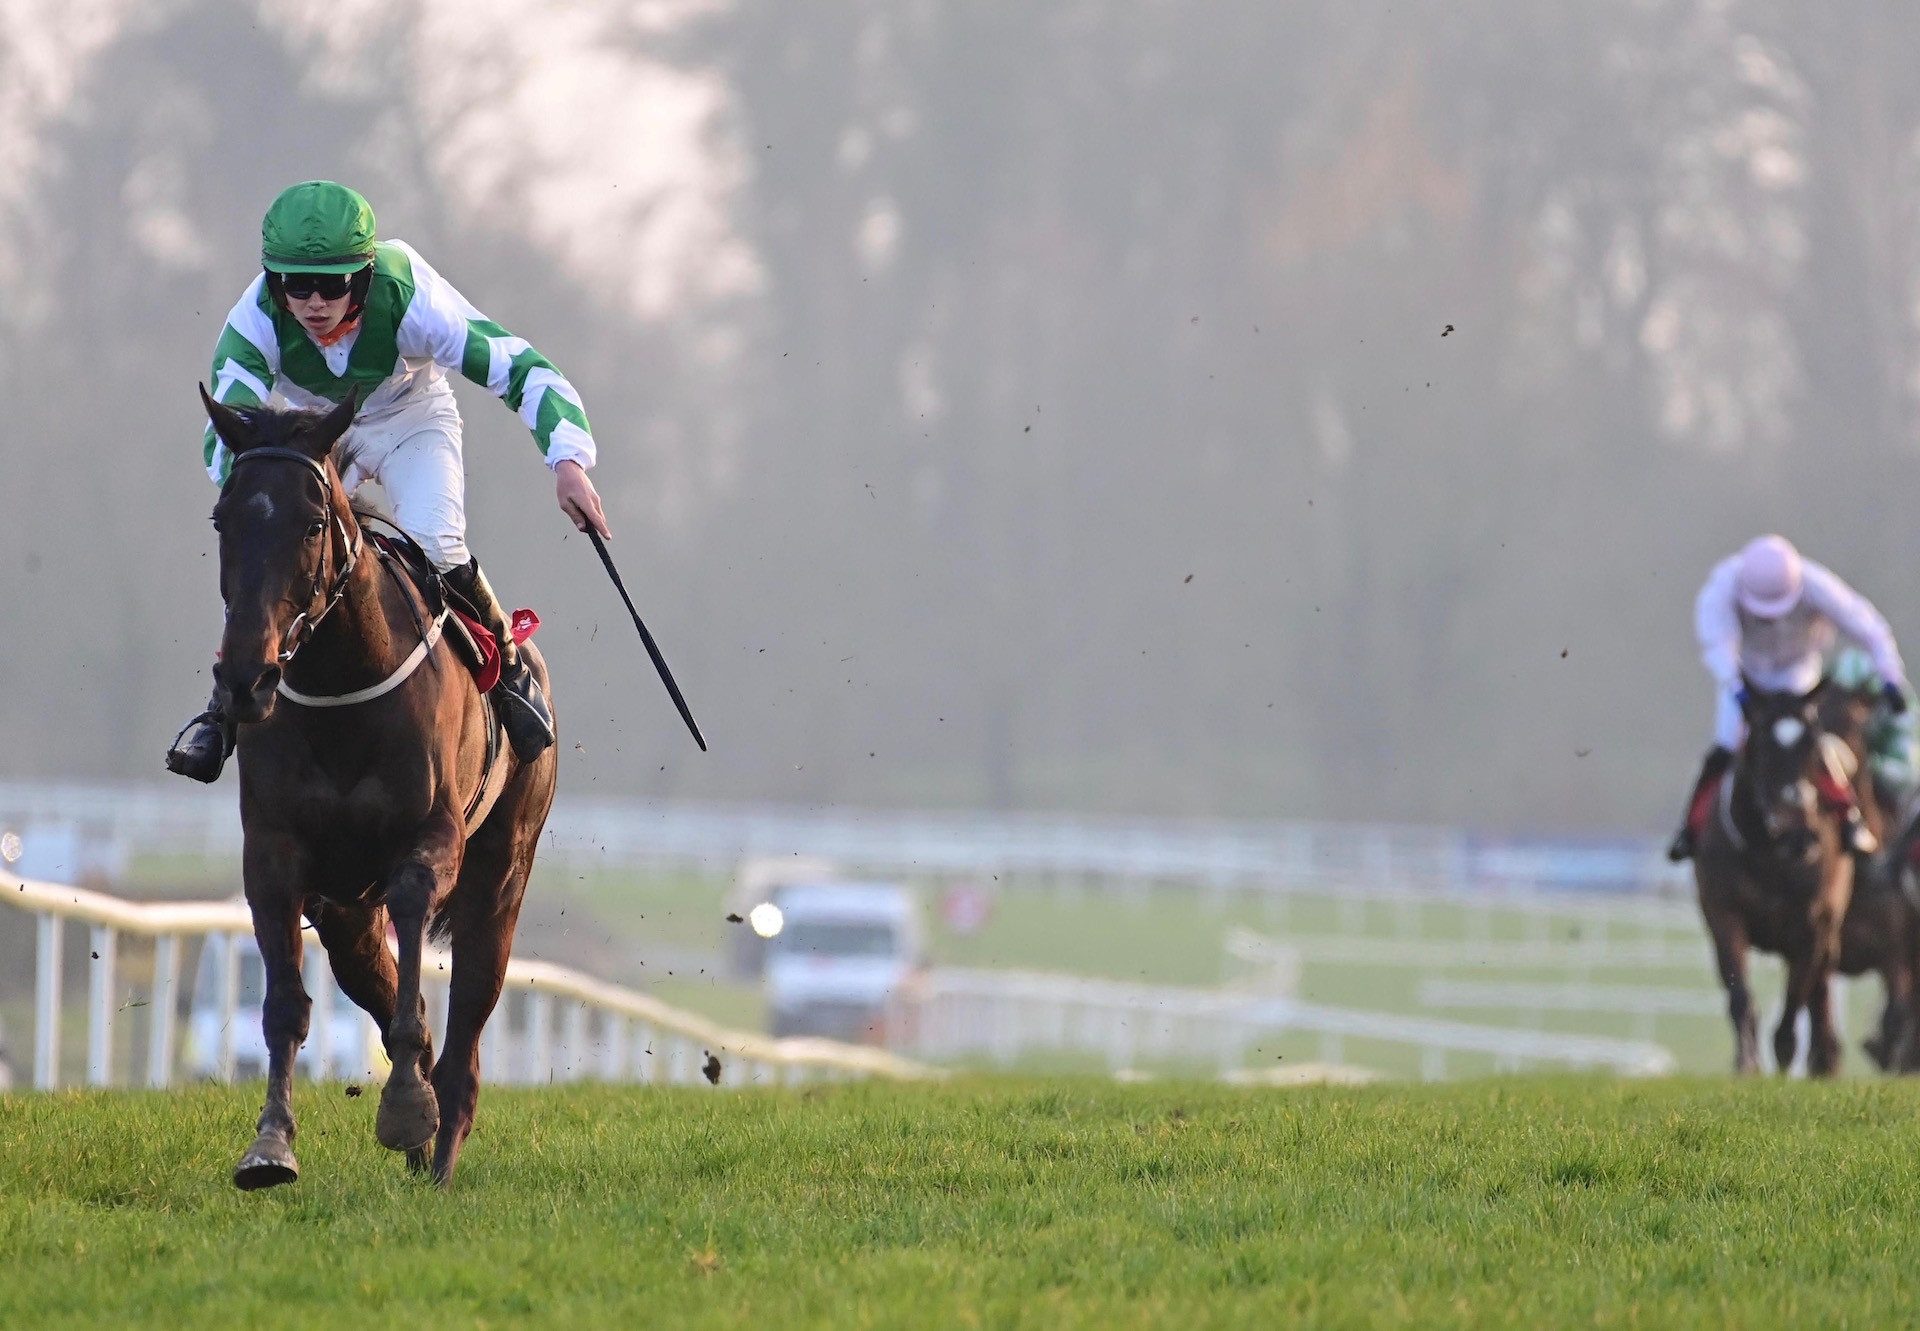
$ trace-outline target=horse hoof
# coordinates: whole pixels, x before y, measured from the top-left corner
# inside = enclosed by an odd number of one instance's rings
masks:
[[[437,1102],[431,1087],[421,1080],[399,1085],[390,1081],[383,1091],[376,1121],[376,1136],[382,1146],[393,1151],[410,1152],[426,1148],[433,1139],[439,1122]]]
[[[299,1173],[297,1161],[284,1141],[262,1137],[245,1155],[234,1171],[233,1180],[238,1188],[248,1191],[258,1190],[296,1181]]]

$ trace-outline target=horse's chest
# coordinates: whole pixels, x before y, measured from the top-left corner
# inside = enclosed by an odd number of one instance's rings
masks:
[[[431,810],[425,789],[416,790],[380,777],[363,777],[350,785],[319,792],[310,805],[309,826],[326,829],[330,837],[383,840],[422,822]]]

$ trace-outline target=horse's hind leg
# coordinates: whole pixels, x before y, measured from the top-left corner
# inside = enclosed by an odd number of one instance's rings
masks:
[[[425,829],[419,847],[397,865],[387,881],[387,909],[394,923],[398,946],[396,1003],[387,1043],[394,1065],[382,1093],[376,1121],[376,1137],[391,1150],[414,1152],[432,1142],[440,1120],[435,1094],[420,1068],[429,1053],[430,1040],[420,989],[420,972],[427,920],[434,905],[451,887],[461,856],[462,830],[457,816],[443,809]]]
[[[392,1027],[398,992],[398,974],[394,957],[386,943],[387,914],[383,907],[351,907],[328,903],[313,910],[312,917],[317,935],[325,947],[339,990],[373,1019],[391,1059],[393,1052],[389,1034]],[[425,1147],[408,1152],[409,1165],[423,1171],[430,1161]],[[419,1062],[423,1075],[431,1068],[431,1033]],[[425,1025],[424,999],[421,1002],[421,1023]]]
[[[449,1184],[463,1143],[473,1125],[480,1084],[480,1037],[502,990],[517,921],[542,819],[527,819],[518,799],[505,798],[469,842],[454,903],[453,960],[445,1044],[432,1078],[441,1117],[432,1163],[436,1183]]]
[[[286,865],[298,863],[298,855],[276,842],[272,853],[251,837],[246,846],[244,871],[255,934],[264,964],[265,990],[262,1018],[268,1061],[268,1089],[255,1140],[236,1167],[233,1178],[238,1188],[252,1190],[295,1181],[299,1167],[291,1147],[297,1129],[290,1101],[295,1058],[308,1033],[311,1003],[301,980],[302,941],[298,890],[288,884]]]
[[[1881,1069],[1890,1072],[1904,1071],[1908,1044],[1906,1034],[1910,1001],[1910,977],[1905,957],[1895,956],[1886,961],[1880,968],[1886,999],[1876,1034],[1864,1042],[1864,1047]]]

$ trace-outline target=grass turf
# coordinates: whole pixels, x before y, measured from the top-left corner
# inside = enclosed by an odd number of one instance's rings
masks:
[[[603,1088],[490,1092],[452,1192],[423,1187],[372,1141],[373,1097],[310,1086],[301,1097],[303,1181],[267,1194],[238,1194],[226,1176],[249,1136],[260,1088],[0,1097],[0,1325],[375,1325],[948,1326],[1547,1325],[1870,1326],[1909,1322],[1920,1275],[1918,1086],[1908,1083],[1493,1081],[1437,1086],[1259,1092],[1198,1085],[979,1080],[936,1086],[849,1086],[736,1094]]]

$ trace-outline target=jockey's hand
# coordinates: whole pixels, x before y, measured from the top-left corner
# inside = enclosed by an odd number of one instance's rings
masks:
[[[1883,685],[1882,695],[1885,706],[1892,715],[1904,714],[1908,708],[1908,700],[1904,691],[1897,683],[1888,682]]]
[[[559,463],[554,469],[557,499],[561,509],[582,533],[591,530],[605,538],[611,538],[600,497],[585,470],[578,462],[567,460]]]

